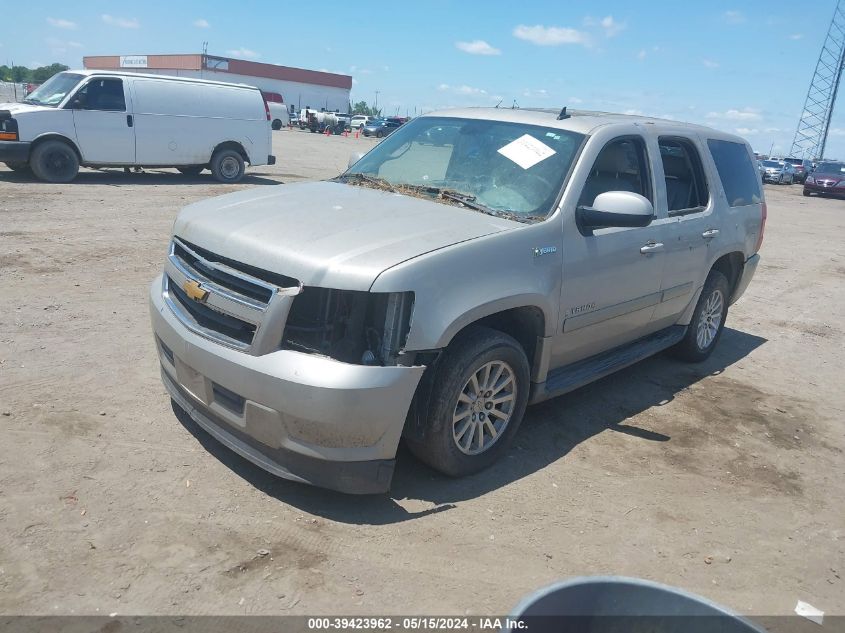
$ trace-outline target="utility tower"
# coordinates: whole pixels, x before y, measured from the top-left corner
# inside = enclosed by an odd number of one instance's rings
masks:
[[[816,67],[806,98],[803,111],[797,128],[789,155],[793,157],[812,159],[823,158],[829,130],[831,118],[836,99],[845,60],[845,14],[840,5],[842,0],[837,0],[836,7]]]

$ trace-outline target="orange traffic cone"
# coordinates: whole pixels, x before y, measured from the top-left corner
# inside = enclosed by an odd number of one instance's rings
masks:
[[[360,128],[356,130],[355,135],[355,139],[357,139],[359,138]]]

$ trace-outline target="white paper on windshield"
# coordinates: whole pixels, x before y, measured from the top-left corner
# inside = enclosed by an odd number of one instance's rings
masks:
[[[497,151],[524,169],[528,169],[557,152],[551,148],[527,133],[521,137],[504,146]]]

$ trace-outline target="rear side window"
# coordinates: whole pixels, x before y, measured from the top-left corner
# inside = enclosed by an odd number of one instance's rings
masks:
[[[709,139],[708,144],[719,174],[729,206],[736,207],[759,203],[762,199],[757,172],[751,162],[747,148],[744,144],[714,139]]]
[[[679,215],[703,210],[707,206],[709,198],[707,183],[699,154],[693,143],[686,138],[660,137],[658,140],[665,179],[668,210],[669,215]]]

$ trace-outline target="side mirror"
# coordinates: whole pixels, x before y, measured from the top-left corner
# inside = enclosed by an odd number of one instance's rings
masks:
[[[650,224],[654,216],[654,210],[651,202],[643,196],[632,192],[620,191],[613,191],[599,194],[595,199],[592,207],[580,206],[576,209],[576,219],[581,228],[588,231],[600,228],[615,227],[644,227]]]
[[[350,155],[348,163],[348,168],[350,168],[356,163],[364,156],[364,152],[355,152]]]

